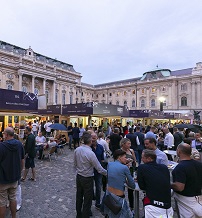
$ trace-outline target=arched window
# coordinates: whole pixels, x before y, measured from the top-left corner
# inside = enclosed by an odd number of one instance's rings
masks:
[[[116,101],[116,105],[119,105],[119,101]]]
[[[136,107],[135,100],[132,100],[132,107]]]
[[[186,97],[182,97],[181,100],[181,106],[187,106],[187,98]]]
[[[124,101],[124,106],[127,106],[127,101]]]
[[[184,91],[188,90],[187,89],[187,84],[182,84],[181,86],[181,90]]]
[[[56,91],[55,94],[55,103],[58,104],[58,91]]]
[[[39,92],[38,88],[34,88],[34,94],[37,95],[39,94]]]
[[[10,84],[8,84],[7,87],[8,90],[13,90],[13,86]]]
[[[70,94],[70,104],[74,103],[73,102],[73,95]]]
[[[140,106],[141,104],[141,108],[144,108],[145,106],[145,100],[143,99],[142,98],[141,102]]]
[[[65,105],[66,99],[66,94],[64,93],[62,93],[62,104]]]
[[[134,89],[132,92],[132,94],[135,94],[136,93]]]
[[[26,93],[27,92],[27,88],[28,87],[24,86],[22,87],[22,91]]]
[[[111,100],[109,103],[110,104],[112,104]]]
[[[151,107],[155,107],[155,99],[151,99]]]

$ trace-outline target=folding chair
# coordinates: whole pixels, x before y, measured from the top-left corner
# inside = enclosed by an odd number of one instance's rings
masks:
[[[51,162],[51,156],[53,156],[53,154],[56,161],[56,153],[55,155],[56,147],[54,146],[48,150],[44,150],[43,153],[44,157],[47,156]]]

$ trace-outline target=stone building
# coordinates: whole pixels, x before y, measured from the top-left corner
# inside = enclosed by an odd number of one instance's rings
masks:
[[[174,71],[167,69],[157,69],[144,73],[142,77],[129,79],[125,80],[102,84],[96,85],[94,86],[95,90],[95,94],[98,99],[97,100],[104,103],[124,105],[129,107],[129,109],[160,109],[160,98],[164,97],[163,98],[163,105],[164,110],[201,110],[202,108],[202,63],[197,63],[195,67],[191,68]]]
[[[168,69],[157,69],[144,73],[142,77],[138,77],[130,79],[95,85],[86,84],[81,82],[82,75],[74,70],[73,65],[36,53],[31,48],[25,49],[19,47],[2,41],[0,41],[0,88],[9,89],[27,92],[32,92],[38,95],[45,95],[47,104],[49,105],[60,104],[74,104],[84,102],[95,102],[118,105],[124,105],[133,110],[137,109],[140,110],[158,110],[160,107],[160,97],[163,97],[163,109],[169,111],[181,111],[202,110],[202,63],[197,63],[194,67],[180,70],[172,71]]]

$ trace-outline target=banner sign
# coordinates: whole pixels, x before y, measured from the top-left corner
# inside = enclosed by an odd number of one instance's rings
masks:
[[[62,114],[65,115],[92,115],[93,113],[93,105],[90,101],[89,103],[81,103],[73,104],[63,105],[62,108]]]
[[[47,114],[61,114],[61,105],[49,105],[48,104],[47,109],[42,109],[38,110],[38,113],[42,115]]]
[[[0,109],[7,110],[14,110],[25,111],[29,111],[38,110],[38,99],[36,94],[32,93],[10,90],[4,89],[0,89]]]
[[[96,115],[100,115],[104,116],[102,115],[111,116],[117,116],[128,117],[129,115],[129,111],[127,107],[123,106],[114,105],[108,104],[94,103],[93,108],[93,114]]]
[[[129,110],[129,117],[142,118],[144,118],[149,117],[149,110]]]

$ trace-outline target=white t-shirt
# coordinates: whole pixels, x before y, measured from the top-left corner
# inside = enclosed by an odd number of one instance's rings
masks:
[[[53,123],[49,122],[45,124],[44,127],[46,131],[47,132],[51,132],[51,128],[49,126]]]
[[[32,131],[35,132],[37,131],[38,127],[37,123],[33,123],[32,126]]]
[[[46,138],[43,136],[40,137],[38,136],[37,135],[36,139],[35,139],[37,144],[40,143],[45,143],[46,142]]]

